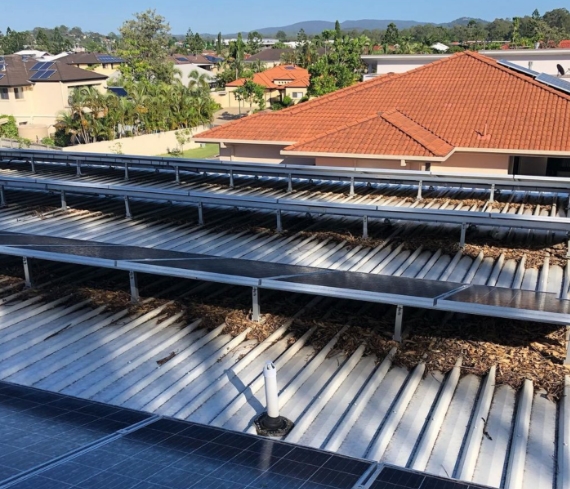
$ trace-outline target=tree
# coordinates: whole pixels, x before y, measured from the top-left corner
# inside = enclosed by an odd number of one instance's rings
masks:
[[[276,39],[281,42],[286,42],[287,40],[287,35],[283,30],[279,30],[276,34]]]
[[[341,26],[338,20],[336,20],[335,25],[335,38],[339,38],[342,37],[342,33]]]
[[[487,39],[491,41],[506,41],[512,39],[512,34],[513,24],[507,20],[503,19],[496,19],[490,23],[486,27],[488,34]]]
[[[260,33],[256,31],[248,32],[248,38],[247,43],[245,47],[245,52],[252,55],[257,53],[261,50],[261,46],[263,39]]]
[[[387,27],[386,31],[383,38],[383,43],[387,45],[394,45],[398,44],[400,40],[400,36],[399,31],[397,27],[394,23],[390,23]]]
[[[195,55],[201,54],[205,47],[205,42],[198,33],[193,34],[191,29],[189,29],[186,35],[185,41],[184,45],[187,53]]]
[[[36,49],[41,50],[49,51],[49,47],[50,43],[48,37],[43,29],[38,29],[38,30],[35,37],[36,39],[35,45]]]
[[[168,60],[168,43],[170,36],[170,27],[163,17],[157,14],[155,10],[148,10],[142,13],[135,14],[135,18],[124,22],[119,30],[121,34],[121,46],[117,54],[125,60],[120,69],[123,77],[138,81],[142,80],[172,83],[174,76],[174,64]]]
[[[217,37],[216,48],[216,53],[218,56],[222,54],[223,47],[222,36],[221,32],[219,32]]]
[[[561,29],[566,37],[570,37],[570,12],[565,8],[560,8],[544,13],[543,20],[551,27]]]
[[[237,101],[241,101],[248,102],[251,111],[253,104],[256,103],[261,111],[265,108],[265,91],[264,87],[256,83],[250,78],[245,80],[243,85],[234,91],[234,95]]]
[[[60,30],[57,26],[53,31],[51,39],[49,43],[49,51],[55,54],[72,50],[73,46],[72,42],[67,38],[65,38]],[[68,28],[65,28],[66,33]]]

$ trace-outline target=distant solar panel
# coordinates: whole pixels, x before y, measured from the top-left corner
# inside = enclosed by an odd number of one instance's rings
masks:
[[[0,73],[0,79],[1,79],[6,75],[4,73]]]
[[[5,61],[4,63],[1,59],[0,61],[0,71],[4,71],[6,70],[6,66]]]
[[[123,59],[112,55],[97,55],[97,59],[102,63],[120,63],[124,61]]]
[[[43,80],[48,79],[57,71],[53,70],[40,70],[33,74],[30,78],[30,80],[35,80],[33,81],[39,80]]]
[[[516,64],[506,60],[499,60],[498,63],[503,66],[511,69],[520,73],[528,75],[533,77],[537,77],[540,73],[536,71],[532,70]]]
[[[536,81],[538,81],[553,88],[555,88],[564,92],[570,94],[570,82],[553,76],[549,75],[543,73],[536,77]]]
[[[465,489],[484,489],[484,487],[470,482],[463,482],[426,474],[393,467],[385,467],[370,486],[370,489]]]
[[[31,71],[39,71],[48,70],[52,67],[54,63],[52,62],[37,62],[31,69]]]
[[[184,57],[176,57],[176,60],[180,62],[188,62],[188,59]]]
[[[285,69],[288,70],[294,70],[297,68],[294,66],[286,66]]]

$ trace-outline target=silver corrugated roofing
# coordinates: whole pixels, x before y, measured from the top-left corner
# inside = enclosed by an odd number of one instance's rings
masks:
[[[495,384],[493,370],[483,379],[470,375],[460,376],[460,362],[450,374],[426,373],[422,363],[412,371],[392,365],[391,358],[364,357],[362,347],[351,356],[327,355],[334,349],[336,337],[319,353],[310,346],[308,335],[292,343],[286,326],[261,343],[223,334],[221,326],[208,333],[196,322],[189,325],[157,308],[137,317],[129,317],[127,311],[111,312],[85,304],[65,305],[65,299],[47,300],[40,296],[25,300],[16,295],[0,303],[0,376],[5,380],[242,431],[252,431],[252,417],[263,410],[262,367],[267,360],[277,361],[282,412],[297,423],[287,440],[497,487],[520,488],[570,488],[570,409],[566,397],[558,406],[528,382],[520,392]],[[552,292],[567,297],[569,268],[550,264],[547,257],[540,272],[502,257],[447,255],[441,251],[408,250],[390,239],[374,248],[359,246],[348,248],[345,243],[310,234],[290,220],[291,235],[247,231],[246,226],[254,217],[272,227],[275,218],[258,213],[239,214],[217,209],[207,210],[207,227],[198,226],[187,207],[173,206],[168,209],[148,203],[138,203],[133,220],[122,218],[122,204],[113,200],[70,198],[71,213],[45,208],[59,199],[39,194],[8,192],[9,207],[0,212],[0,228],[4,230],[219,255],[413,277],[515,287]],[[504,231],[504,240],[544,241],[554,237],[530,231]],[[512,202],[531,198],[535,204],[552,204],[552,196],[513,194]],[[426,227],[409,223],[394,230],[395,235],[418,235]],[[434,205],[445,205],[445,199],[462,194],[443,189]],[[178,354],[160,368],[155,362],[173,352]],[[339,201],[346,198],[338,189],[330,194]],[[394,199],[410,204],[394,190]],[[73,267],[62,267],[61,274],[73,271]],[[535,205],[529,212],[543,212]],[[441,233],[446,226],[435,226]]]

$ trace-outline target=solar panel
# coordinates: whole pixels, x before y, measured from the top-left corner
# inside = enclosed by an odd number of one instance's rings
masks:
[[[2,60],[0,60],[0,71],[5,71],[6,69],[6,65],[4,61]]]
[[[501,65],[516,71],[520,73],[528,75],[533,77],[537,77],[540,73],[538,72],[521,66],[506,60],[500,60],[497,62]]]
[[[39,465],[96,441],[119,430],[150,417],[148,414],[110,406],[26,387],[0,382],[0,481],[16,476]]]
[[[1,79],[6,75],[4,73],[0,73],[0,79]]]
[[[536,81],[538,81],[544,84],[564,92],[570,94],[570,82],[556,77],[551,75],[548,75],[543,73],[536,77]]]
[[[112,55],[97,55],[97,59],[102,63],[118,63],[123,62],[123,59]]]
[[[485,487],[471,482],[464,482],[455,480],[451,480],[440,477],[434,476],[393,467],[384,467],[380,473],[369,487],[369,489],[464,489],[485,489]]]
[[[373,463],[275,441],[170,419],[162,419],[103,446],[81,454],[74,458],[40,473],[27,481],[30,487],[104,487],[186,489],[190,487],[205,489],[223,489],[262,488],[285,489],[301,487],[308,489],[351,489]]]
[[[52,75],[56,73],[56,71],[54,70],[40,70],[33,74],[30,78],[30,80],[34,80],[34,81],[38,80],[42,80],[49,79]]]
[[[188,62],[188,59],[184,57],[176,57],[176,60],[182,62]]]
[[[37,62],[31,69],[31,71],[35,71],[46,70],[50,69],[53,65],[55,63],[51,62]]]

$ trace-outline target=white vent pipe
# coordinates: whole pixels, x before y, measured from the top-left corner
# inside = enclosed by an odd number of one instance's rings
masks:
[[[273,362],[267,362],[264,368],[265,388],[267,414],[269,418],[279,418],[279,404],[278,397],[276,368]]]

